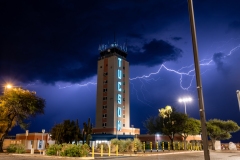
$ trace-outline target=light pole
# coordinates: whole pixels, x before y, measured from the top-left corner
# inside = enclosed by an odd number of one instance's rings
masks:
[[[26,138],[25,142],[26,150],[28,148],[27,145],[27,138],[29,131],[30,130],[26,130]]]
[[[195,69],[196,77],[197,90],[198,94],[199,110],[201,122],[202,136],[203,144],[204,148],[204,159],[206,160],[210,160],[210,156],[208,148],[207,130],[206,127],[206,120],[205,113],[203,96],[202,85],[200,71],[200,67],[199,63],[198,54],[197,40],[195,22],[194,15],[193,4],[192,0],[188,0],[188,6],[190,22],[191,31],[192,39],[193,50],[194,60]]]
[[[43,148],[44,143],[43,140],[43,134],[45,133],[45,129],[42,129],[42,150]]]
[[[237,97],[239,106],[239,111],[240,109],[240,91],[238,90],[235,92],[237,93]]]
[[[185,109],[185,114],[187,114],[186,109],[186,104],[187,102],[191,102],[192,100],[192,98],[190,97],[186,97],[184,98],[180,98],[179,101],[181,104],[183,101]]]

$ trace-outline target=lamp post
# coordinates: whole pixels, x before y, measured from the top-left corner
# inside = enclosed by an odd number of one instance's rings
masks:
[[[183,101],[185,109],[185,114],[187,114],[186,109],[186,104],[187,102],[191,102],[192,100],[192,98],[190,97],[186,97],[184,98],[180,98],[179,101],[181,104]]]
[[[190,22],[191,32],[192,38],[193,52],[194,58],[194,62],[196,74],[196,79],[198,96],[199,108],[200,117],[201,121],[202,137],[204,149],[204,159],[206,160],[210,160],[210,156],[208,148],[207,130],[206,127],[206,119],[205,115],[204,102],[203,98],[202,85],[200,71],[200,67],[199,63],[198,54],[197,40],[195,22],[194,15],[193,4],[192,0],[188,0],[188,6]]]
[[[25,142],[26,150],[28,148],[27,145],[27,138],[29,131],[30,130],[26,130],[26,138]]]
[[[237,93],[237,97],[239,106],[239,111],[240,109],[240,91],[238,90],[235,92]]]
[[[43,149],[44,142],[43,141],[43,134],[45,133],[45,129],[42,129],[42,147],[41,148]]]

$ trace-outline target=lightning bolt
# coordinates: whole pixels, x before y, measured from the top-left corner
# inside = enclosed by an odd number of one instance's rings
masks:
[[[150,107],[152,107],[147,99],[145,94],[147,90],[145,86],[145,83],[149,83],[152,81],[157,81],[161,79],[161,78],[159,75],[163,69],[164,70],[170,72],[174,74],[179,75],[179,84],[182,90],[189,90],[192,86],[193,81],[195,76],[195,73],[194,64],[193,64],[179,68],[181,69],[175,69],[169,68],[165,65],[167,64],[161,64],[157,71],[153,72],[150,73],[146,75],[138,76],[131,78],[129,78],[131,87],[132,87],[133,91],[136,95],[136,98],[142,103]],[[86,82],[88,83],[70,85],[64,86],[58,85],[59,90],[60,89],[64,89],[72,87],[87,87],[90,85],[97,85],[97,83],[95,82]],[[207,59],[204,59],[200,61],[200,66],[204,67],[205,66],[212,66],[214,65],[213,56]],[[230,56],[240,48],[240,44],[238,44],[238,45],[231,49],[228,54],[227,54],[222,58],[226,58]],[[183,86],[183,80],[185,76],[190,77],[190,79],[188,85]],[[134,81],[138,81],[137,80],[141,83],[140,90],[141,91],[139,95],[138,89],[135,86]],[[202,74],[206,73],[209,69],[205,69],[201,74]],[[28,86],[31,86],[36,84],[32,83],[30,84],[26,85]],[[158,78],[154,78],[155,74],[159,76]],[[139,98],[142,97],[144,98]]]

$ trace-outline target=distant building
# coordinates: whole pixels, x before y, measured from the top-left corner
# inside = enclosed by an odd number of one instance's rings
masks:
[[[121,46],[116,43],[109,45],[99,45],[100,56],[98,61],[97,78],[97,93],[96,116],[96,121],[95,126],[93,129],[93,134],[107,134],[119,136],[122,135],[133,135],[140,134],[140,129],[136,128],[130,127],[130,116],[129,93],[129,63],[126,59],[127,55],[127,48],[125,44]]]

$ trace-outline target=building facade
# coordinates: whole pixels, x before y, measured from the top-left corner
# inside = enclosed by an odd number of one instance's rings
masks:
[[[96,121],[95,126],[93,129],[93,134],[103,134],[126,135],[132,135],[139,134],[140,130],[136,128],[130,128],[130,116],[129,93],[129,63],[126,59],[127,55],[127,51],[125,46],[119,46],[116,42],[108,46],[106,45],[100,45],[99,49],[100,51],[100,56],[98,61],[97,78],[97,93],[96,116]]]

